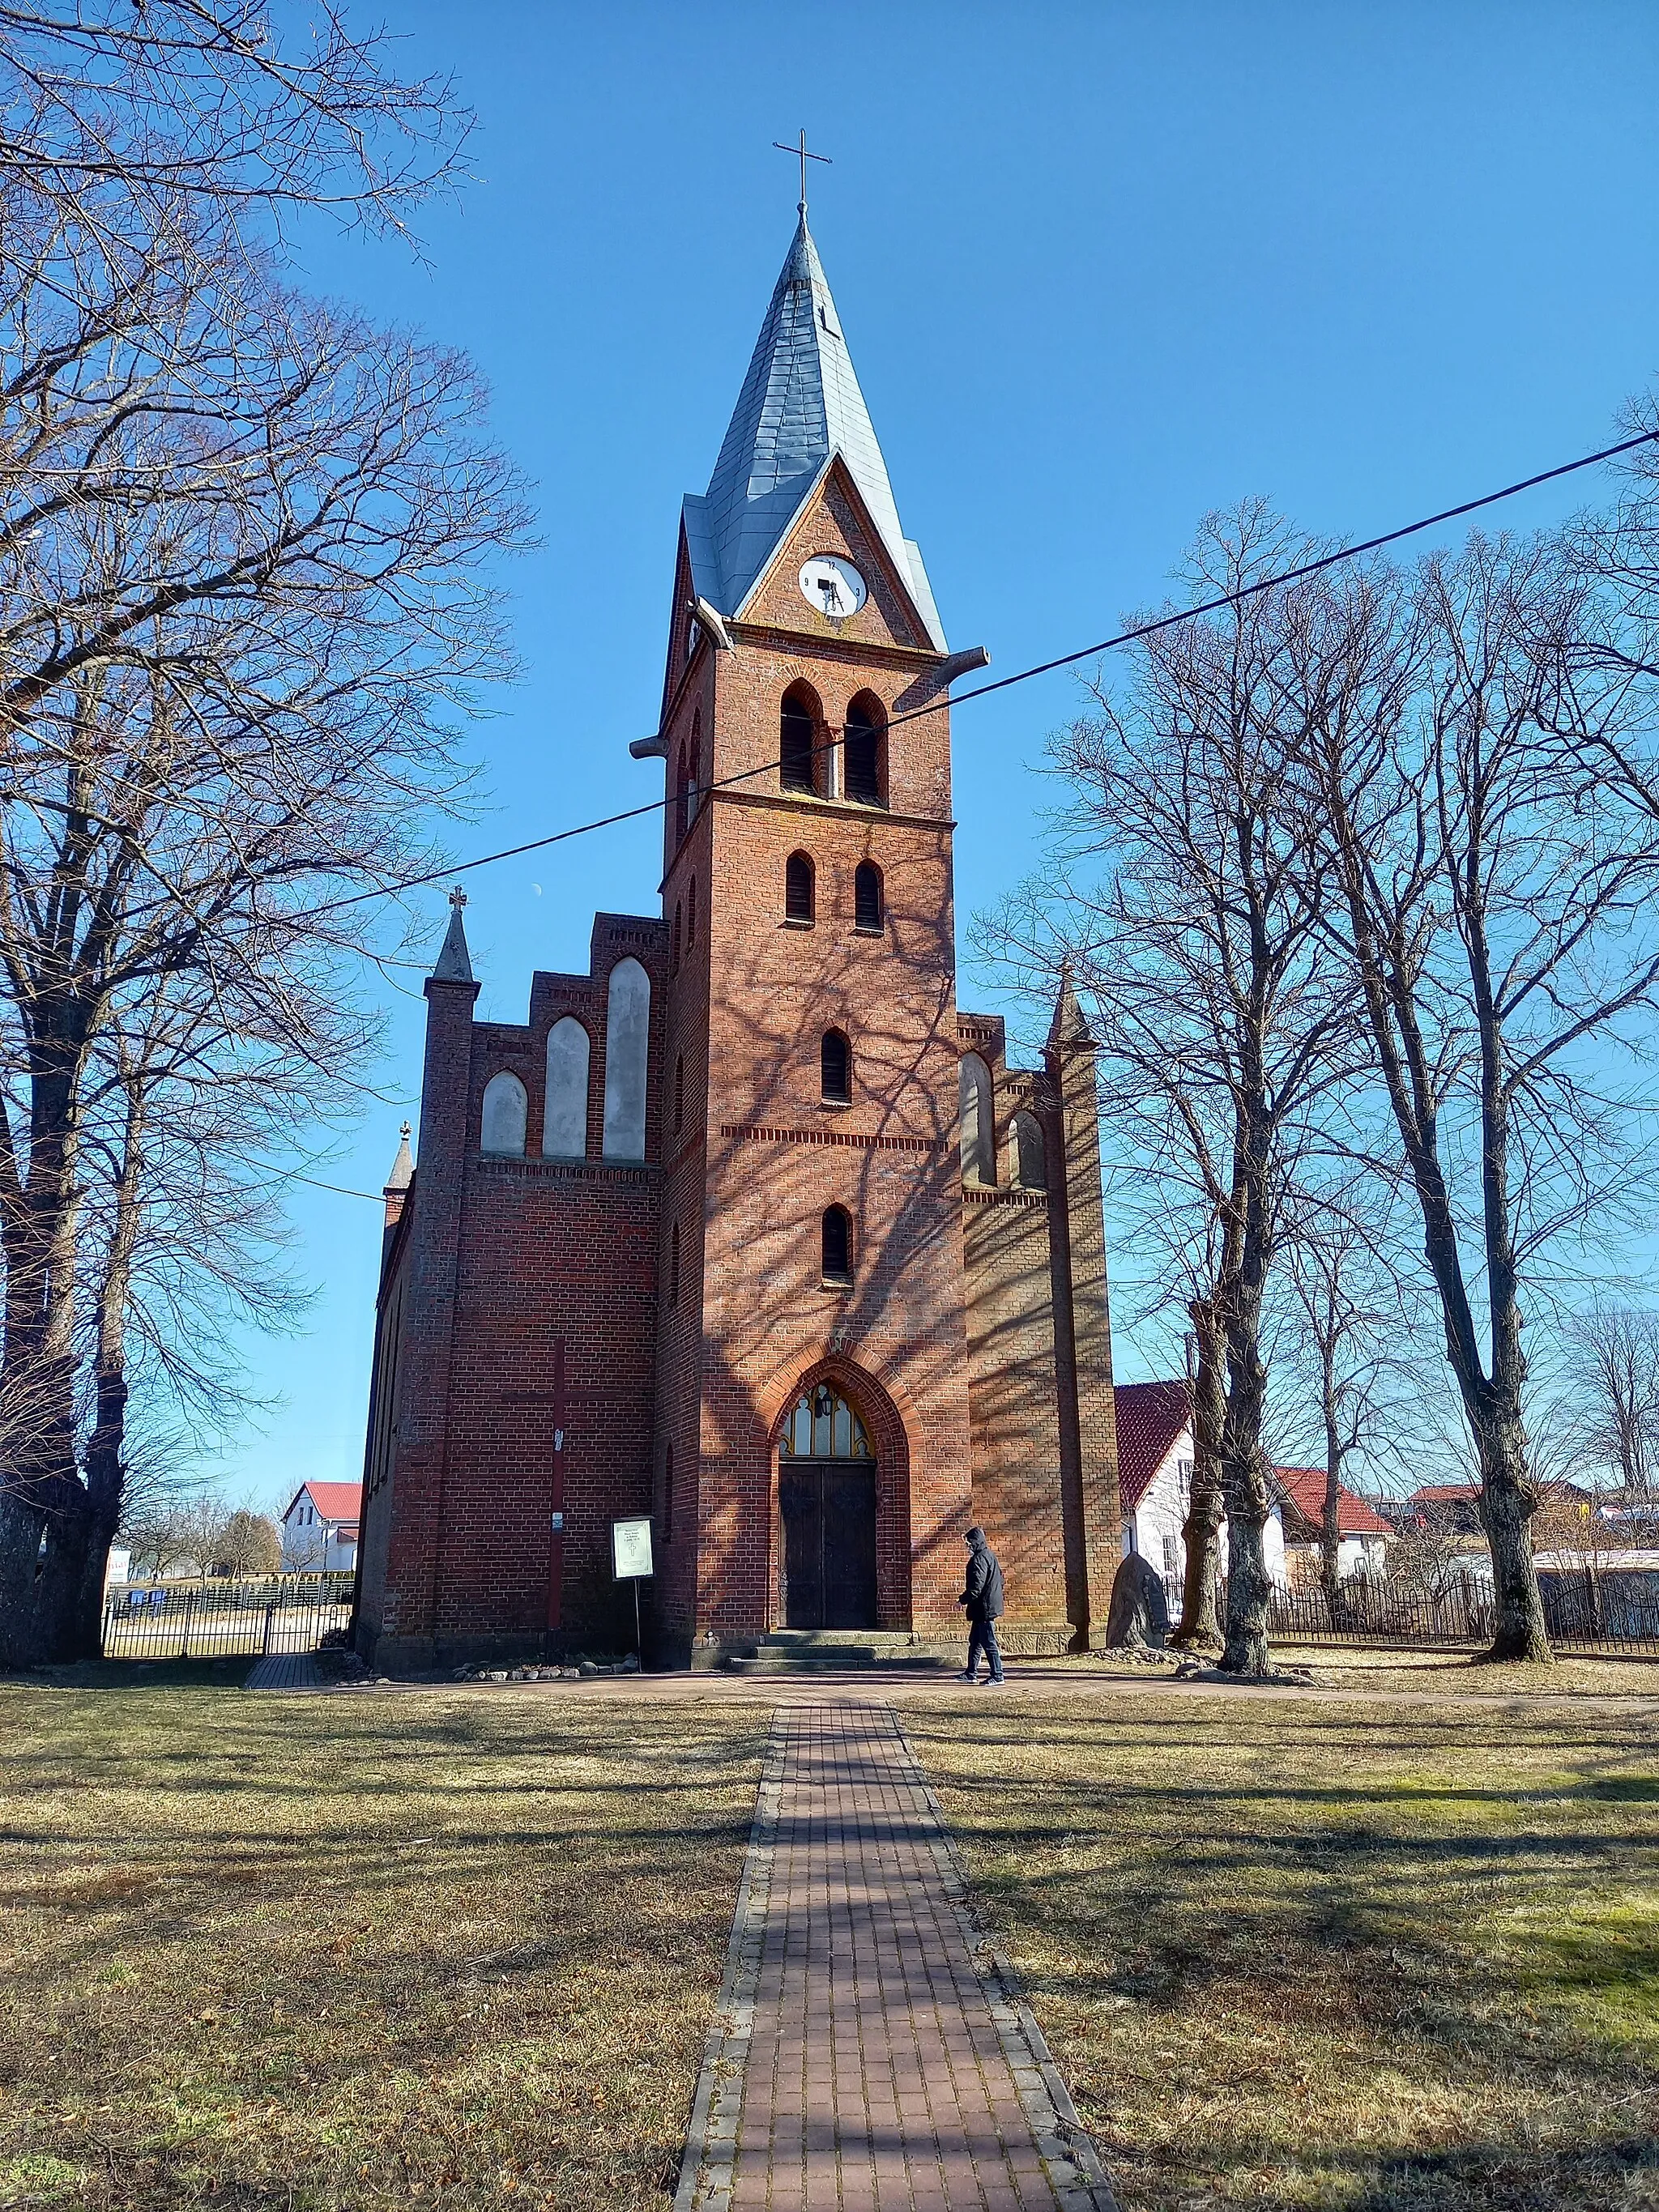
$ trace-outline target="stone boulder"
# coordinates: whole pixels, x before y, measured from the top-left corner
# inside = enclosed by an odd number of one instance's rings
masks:
[[[1126,1650],[1163,1647],[1170,1625],[1163,1581],[1146,1559],[1133,1553],[1123,1558],[1114,1581],[1105,1638],[1106,1648]]]

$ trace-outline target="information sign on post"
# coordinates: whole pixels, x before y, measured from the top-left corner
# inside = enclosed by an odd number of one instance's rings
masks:
[[[614,1579],[632,1581],[635,1609],[636,1649],[642,1661],[639,1587],[641,1579],[653,1577],[652,1522],[649,1516],[615,1519],[611,1525]]]

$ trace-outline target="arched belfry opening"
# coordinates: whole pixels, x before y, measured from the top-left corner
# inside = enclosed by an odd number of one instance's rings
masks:
[[[778,1446],[781,1625],[796,1630],[874,1628],[878,1624],[877,1559],[878,1462],[863,1417],[838,1380],[823,1377],[805,1388],[787,1413]]]

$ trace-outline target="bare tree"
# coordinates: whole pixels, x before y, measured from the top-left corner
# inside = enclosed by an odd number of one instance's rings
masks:
[[[0,1467],[0,1662],[71,1656],[94,1637],[103,1551],[118,1516],[131,1339],[173,1381],[212,1370],[187,1330],[197,1254],[161,1240],[190,1213],[187,1160],[208,1161],[204,1127],[273,1136],[298,1099],[325,1119],[373,1034],[353,988],[375,929],[343,900],[419,872],[418,821],[464,789],[451,721],[480,681],[507,672],[498,597],[482,565],[523,527],[513,473],[482,436],[483,390],[465,360],[283,292],[245,211],[321,202],[385,222],[447,165],[386,169],[369,149],[375,131],[398,134],[377,41],[352,45],[331,15],[308,56],[292,62],[249,9],[155,0],[133,17],[99,7],[41,19],[0,9],[0,59],[36,90],[8,119],[41,137],[0,162],[0,763],[5,800],[0,912],[0,1255],[6,1279],[0,1406],[28,1401],[36,1417]],[[227,1230],[264,1231],[222,1160],[201,1181],[201,1206]],[[442,148],[441,103],[411,88],[409,144]],[[68,42],[43,64],[31,39]]]
[[[1349,1079],[1356,1035],[1324,922],[1325,860],[1301,799],[1304,735],[1378,680],[1345,602],[1311,585],[1238,599],[1227,614],[1170,627],[1142,644],[1134,681],[1121,698],[1097,686],[1100,711],[1056,741],[1054,761],[1073,795],[1064,816],[1057,887],[1036,885],[1006,911],[988,941],[1025,976],[1063,954],[1096,1009],[1108,1127],[1132,1153],[1165,1224],[1164,1243],[1194,1287],[1202,1408],[1220,1404],[1216,1461],[1227,1518],[1229,1571],[1224,1667],[1244,1674],[1267,1668],[1269,1582],[1262,1541],[1273,1498],[1261,1431],[1266,1401],[1263,1299],[1279,1245],[1285,1193],[1328,1099]],[[1189,557],[1194,597],[1237,591],[1304,553],[1260,505],[1207,522]],[[1204,1364],[1212,1329],[1214,1384]]]
[[[88,235],[117,248],[156,236],[168,208],[189,206],[222,231],[255,215],[268,223],[296,209],[324,207],[370,228],[402,228],[411,209],[456,180],[471,121],[447,77],[408,78],[392,70],[393,45],[382,27],[358,35],[331,0],[309,7],[301,19],[280,0],[46,0],[39,6],[0,6],[0,198],[51,199]],[[0,232],[0,270],[11,242]]]
[[[1397,1231],[1388,1185],[1382,1177],[1362,1168],[1334,1182],[1317,1177],[1294,1195],[1285,1238],[1285,1311],[1275,1339],[1273,1435],[1285,1456],[1317,1449],[1326,1474],[1320,1533],[1322,1584],[1334,1609],[1340,1584],[1340,1497],[1352,1460],[1387,1450],[1387,1431],[1401,1416],[1401,1396],[1420,1387],[1421,1348],[1415,1340],[1416,1315],[1400,1272]]]
[[[1655,1495],[1655,1468],[1659,1465],[1659,1312],[1600,1302],[1566,1324],[1566,1364],[1571,1378],[1577,1419],[1571,1423],[1575,1441],[1595,1463],[1616,1470],[1628,1501],[1649,1500]]]
[[[270,1516],[246,1504],[231,1510],[225,1516],[215,1540],[215,1562],[231,1576],[238,1577],[268,1577],[276,1575],[281,1567],[282,1543],[281,1534]]]
[[[1462,555],[1425,563],[1413,606],[1412,690],[1377,714],[1326,723],[1310,748],[1313,806],[1340,890],[1344,944],[1422,1223],[1448,1352],[1480,1468],[1480,1515],[1493,1557],[1496,1626],[1492,1657],[1546,1660],[1550,1655],[1528,1525],[1540,1502],[1525,1422],[1524,1292],[1547,1275],[1551,1245],[1630,1190],[1630,1121],[1609,1070],[1640,1048],[1659,974],[1659,937],[1652,921],[1659,831],[1627,781],[1608,773],[1608,750],[1632,743],[1638,701],[1626,672],[1587,678],[1575,648],[1594,623],[1589,580],[1559,544],[1475,539]]]

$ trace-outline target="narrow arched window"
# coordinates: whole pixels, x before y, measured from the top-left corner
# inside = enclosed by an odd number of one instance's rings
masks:
[[[680,1226],[677,1222],[672,1225],[668,1303],[671,1307],[677,1306],[679,1289],[680,1253]]]
[[[855,908],[855,926],[859,930],[880,931],[884,926],[884,908],[882,872],[874,863],[867,860],[857,866],[854,880]]]
[[[812,793],[816,787],[815,764],[817,720],[816,702],[805,686],[796,686],[786,694],[781,706],[780,731],[780,769],[781,787],[787,791]]]
[[[868,692],[859,695],[848,709],[843,735],[844,788],[847,799],[875,806],[884,803],[883,763],[884,719],[878,703]]]
[[[790,854],[786,863],[785,909],[787,921],[796,923],[811,924],[814,915],[814,867],[811,858],[803,852]]]
[[[821,1093],[826,1102],[838,1103],[851,1103],[851,1048],[847,1036],[837,1028],[824,1032],[821,1041]]]
[[[1018,1111],[1012,1116],[1009,1130],[1008,1152],[1012,1182],[1022,1188],[1046,1189],[1046,1165],[1044,1143],[1041,1125],[1030,1112]]]
[[[481,1149],[486,1153],[506,1157],[522,1157],[525,1152],[527,1115],[527,1097],[524,1085],[516,1075],[503,1072],[491,1078],[483,1092],[481,1123]]]
[[[687,796],[690,781],[687,746],[683,739],[678,749],[675,781],[675,805],[674,814],[678,837],[683,838],[689,826]]]
[[[822,1279],[834,1284],[849,1283],[852,1279],[852,1248],[850,1217],[845,1208],[834,1204],[823,1212],[821,1230]]]
[[[673,920],[672,933],[671,974],[678,974],[680,965],[682,941],[683,911],[681,904],[677,902]]]
[[[646,1093],[649,1024],[650,981],[643,966],[630,956],[620,960],[611,972],[607,1001],[603,1151],[607,1158],[641,1160],[645,1157]]]
[[[995,1182],[994,1134],[991,1080],[988,1068],[978,1054],[969,1053],[962,1059],[959,1075],[962,1173],[965,1182],[991,1186]]]
[[[686,948],[688,952],[696,945],[697,927],[697,882],[694,874],[689,881],[686,905]]]
[[[677,1056],[675,1069],[673,1125],[677,1135],[681,1129],[684,1114],[684,1057]]]
[[[696,819],[702,771],[702,740],[700,713],[694,717],[693,728],[684,764],[682,778],[682,836],[690,830]]]
[[[542,1150],[545,1157],[572,1158],[584,1156],[587,1148],[590,1041],[586,1026],[571,1016],[562,1017],[550,1030],[546,1049],[546,1080]]]

